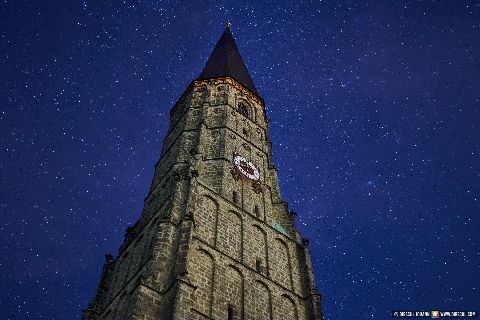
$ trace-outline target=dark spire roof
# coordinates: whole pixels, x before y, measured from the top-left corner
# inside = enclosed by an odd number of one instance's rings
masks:
[[[198,79],[208,79],[228,76],[231,77],[240,83],[253,93],[258,95],[256,88],[249,74],[233,38],[229,24],[227,26],[209,58],[206,65]]]

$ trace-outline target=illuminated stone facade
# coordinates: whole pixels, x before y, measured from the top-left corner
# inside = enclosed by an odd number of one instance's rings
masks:
[[[295,213],[289,211],[280,194],[276,170],[272,163],[271,148],[263,100],[228,73],[225,77],[193,81],[171,111],[169,128],[140,219],[135,225],[127,229],[124,242],[116,258],[107,257],[94,299],[83,314],[83,319],[152,319],[322,319],[320,297],[315,287],[308,241],[301,241],[294,224]],[[236,153],[242,155],[258,167],[260,174],[259,182],[250,180],[237,171],[231,158]]]

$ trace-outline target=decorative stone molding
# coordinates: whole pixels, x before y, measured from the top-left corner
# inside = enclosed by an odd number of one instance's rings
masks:
[[[303,238],[302,240],[302,244],[304,247],[308,247],[309,243],[309,239],[307,238]]]
[[[252,93],[248,90],[242,85],[233,79],[229,77],[224,77],[226,78],[219,78],[203,80],[198,80],[194,81],[194,86],[197,87],[208,85],[213,85],[215,86],[221,84],[229,84],[234,88],[241,92],[248,99],[250,99],[263,106],[263,102],[259,97]]]
[[[297,215],[296,211],[290,210],[292,211],[289,211],[290,218],[293,220],[295,220],[295,219]]]

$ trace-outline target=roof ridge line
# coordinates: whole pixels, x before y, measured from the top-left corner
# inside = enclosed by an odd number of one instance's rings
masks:
[[[230,28],[227,26],[214,48],[202,72],[197,79],[199,80],[223,77],[228,76],[234,79],[258,96],[258,93],[245,64],[241,56]]]

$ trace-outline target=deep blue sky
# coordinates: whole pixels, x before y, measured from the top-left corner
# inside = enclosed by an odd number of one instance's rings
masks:
[[[275,163],[279,170],[281,190],[290,207],[298,212],[297,225],[304,237],[309,237],[318,287],[323,295],[326,319],[388,319],[392,309],[480,309],[480,9],[478,1],[322,1],[300,4],[295,1],[256,2],[196,1],[7,1],[0,3],[0,229],[0,319],[77,319],[95,291],[105,253],[117,251],[126,227],[138,219],[167,128],[169,110],[191,80],[198,76],[229,18],[233,33],[258,90],[266,102]]]

